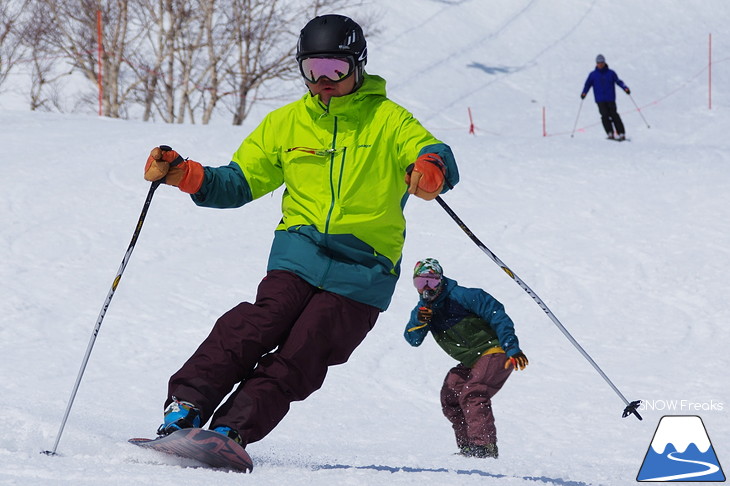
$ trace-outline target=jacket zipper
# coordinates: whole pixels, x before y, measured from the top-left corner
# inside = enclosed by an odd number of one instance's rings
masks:
[[[334,124],[332,144],[332,151],[330,155],[329,178],[331,193],[331,200],[330,207],[327,214],[325,226],[325,236],[329,236],[329,227],[335,204],[335,187],[333,179],[333,174],[335,162],[335,155],[338,124],[338,119],[335,115],[334,120]]]
[[[338,118],[334,116],[334,123],[332,143],[330,157],[329,180],[330,180],[331,200],[330,207],[327,214],[324,230],[325,247],[329,248],[329,227],[335,204],[335,190],[333,178],[333,174],[335,159],[338,124]],[[324,281],[329,272],[332,264],[332,260],[328,259],[327,267],[324,270],[321,277],[319,287],[321,288]]]

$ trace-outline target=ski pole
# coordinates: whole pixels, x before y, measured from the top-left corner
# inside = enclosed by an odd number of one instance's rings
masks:
[[[584,99],[585,98],[581,98],[581,101],[579,107],[578,114],[577,114],[573,129],[571,133],[571,138],[575,137],[574,136],[574,133],[576,129],[578,122]]]
[[[52,450],[48,450],[41,452],[47,455],[55,455],[72,406],[97,336],[106,313],[124,271],[133,251],[138,238],[154,193],[162,180],[152,182],[148,193],[136,227],[129,245],[99,314],[91,336],[74,386],[59,429],[54,445]]]
[[[500,259],[482,243],[445,202],[440,196],[436,196],[436,200],[457,224],[472,240],[482,251],[486,254],[533,299],[565,336],[594,368],[599,374],[621,399],[626,406],[621,416],[626,417],[633,413],[639,420],[643,420],[639,414],[637,409],[641,402],[640,400],[629,402],[598,365],[573,337],[536,293],[526,284]]]
[[[647,128],[650,128],[650,125],[649,125],[641,111],[641,110],[631,95],[630,93],[629,96],[636,108],[645,124],[646,124]]]

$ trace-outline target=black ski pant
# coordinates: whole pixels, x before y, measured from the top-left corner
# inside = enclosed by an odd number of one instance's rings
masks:
[[[291,272],[275,270],[268,273],[259,286],[255,303],[243,302],[219,318],[209,335],[179,371],[170,378],[166,406],[172,401],[172,397],[193,403],[201,412],[202,425],[211,420],[210,427],[227,426],[239,431],[244,446],[265,437],[285,416],[292,402],[304,399],[322,386],[329,366],[344,363],[374,325],[380,311],[376,308],[315,287]],[[236,388],[223,403],[223,398]]]
[[[615,101],[608,101],[606,102],[597,102],[598,108],[600,113],[603,126],[607,134],[613,134],[615,125],[615,131],[617,135],[625,134],[624,126],[620,117],[617,111],[617,106]]]

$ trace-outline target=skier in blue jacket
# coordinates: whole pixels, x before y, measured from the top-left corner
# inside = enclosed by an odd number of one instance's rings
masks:
[[[588,76],[581,94],[581,99],[585,98],[589,90],[593,88],[595,100],[601,115],[602,123],[609,139],[615,139],[621,141],[625,140],[625,131],[623,123],[617,111],[615,85],[619,86],[628,94],[630,94],[630,90],[613,70],[609,69],[604,56],[600,54],[596,57],[596,67]]]
[[[444,277],[442,267],[436,259],[428,258],[417,263],[414,269],[414,283],[420,295],[418,303],[412,312],[404,333],[405,339],[413,346],[420,346],[429,331],[442,349],[459,363],[447,373],[441,391],[442,412],[452,424],[461,454],[469,457],[498,458],[497,440],[491,399],[503,386],[513,369],[524,369],[528,364],[527,358],[520,349],[513,323],[504,310],[503,305],[482,289],[460,287],[455,280]]]

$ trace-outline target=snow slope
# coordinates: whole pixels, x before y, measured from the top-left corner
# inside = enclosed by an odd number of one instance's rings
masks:
[[[655,408],[641,411],[645,421],[620,417],[624,404],[528,296],[481,252],[437,204],[412,199],[406,209],[409,226],[404,258],[406,273],[419,257],[438,257],[448,275],[465,285],[483,287],[505,304],[531,363],[525,372],[513,375],[494,401],[501,455],[498,461],[459,458],[448,423],[441,415],[437,392],[452,361],[431,340],[413,349],[400,336],[416,294],[407,277],[400,280],[392,305],[348,363],[332,369],[323,388],[293,409],[273,434],[247,448],[257,463],[253,477],[189,467],[192,463],[136,449],[125,439],[153,434],[160,421],[167,380],[204,338],[216,318],[238,302],[251,299],[264,272],[272,233],[279,218],[279,192],[236,211],[199,209],[172,187],[162,187],[156,193],[143,231],[99,334],[56,457],[38,454],[52,446],[94,324],[134,229],[148,188],[140,170],[150,148],[163,142],[208,165],[223,165],[260,118],[255,115],[243,127],[168,125],[23,111],[11,93],[0,96],[0,256],[0,407],[5,425],[0,432],[0,484],[47,485],[211,484],[304,485],[494,484],[620,485],[633,483],[662,414],[701,415],[721,464],[730,462],[729,359],[730,177],[727,135],[730,131],[730,34],[726,26],[730,5],[723,1],[537,0],[375,1],[369,7],[380,16],[382,32],[370,40],[369,71],[387,77],[391,97],[405,106],[455,150],[463,182],[444,199],[484,243],[534,289],[629,400],[643,399]],[[578,95],[599,51],[629,86],[646,122],[623,92],[617,99],[631,143],[605,142],[591,96],[582,105]],[[713,33],[713,107],[708,110],[707,34]],[[477,132],[470,136],[467,109],[472,111]],[[542,137],[542,108],[546,113],[547,137]]]

